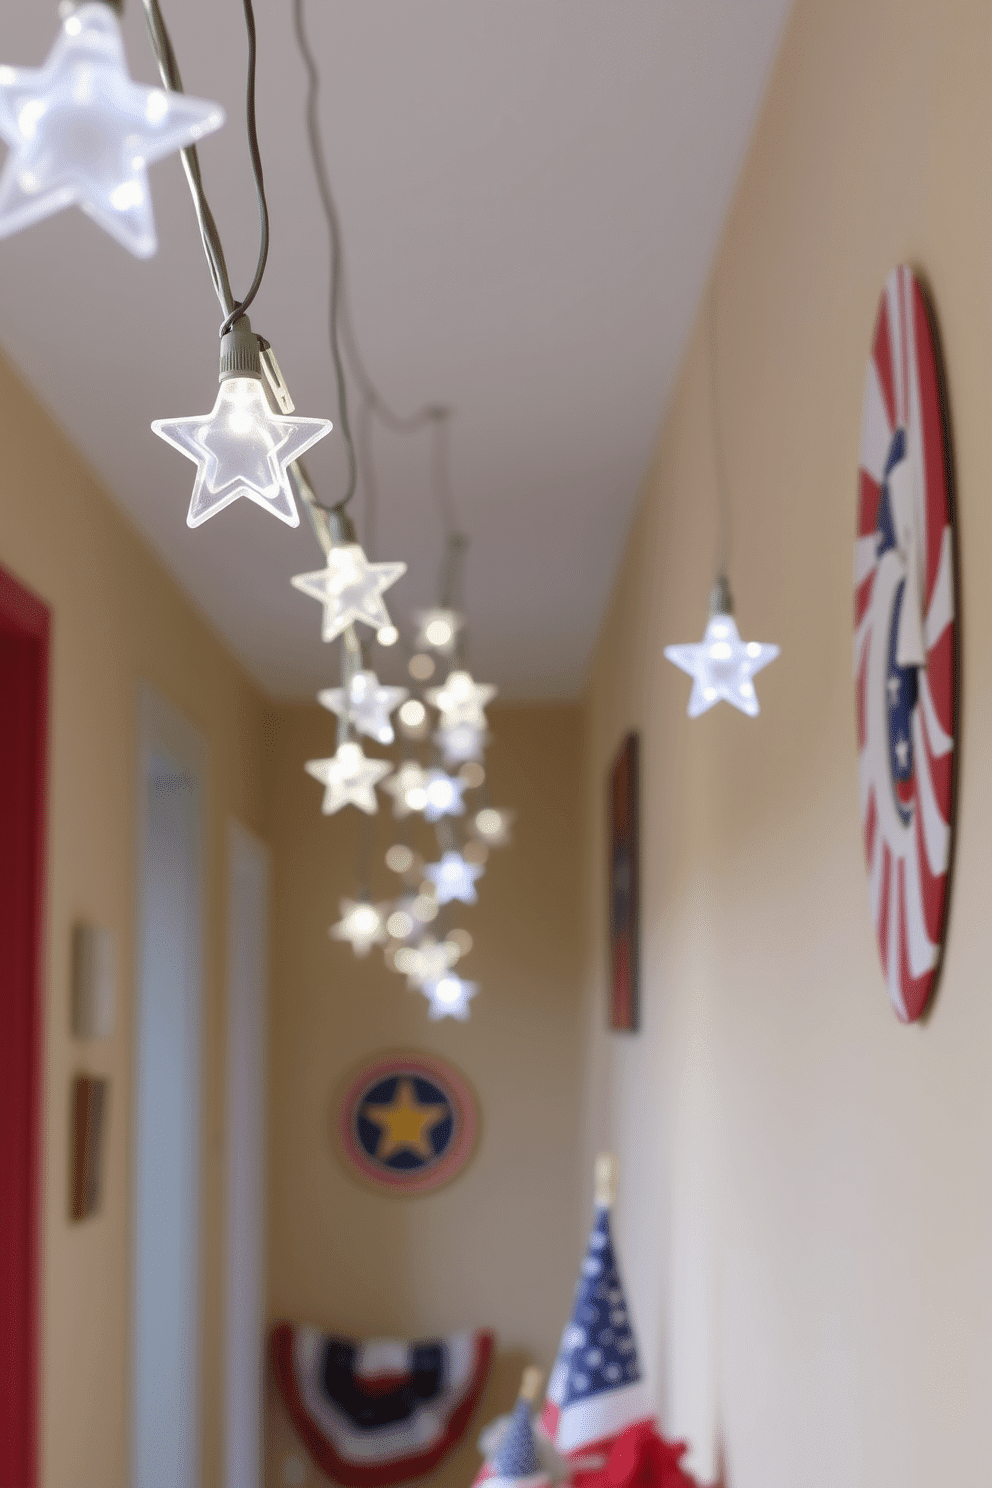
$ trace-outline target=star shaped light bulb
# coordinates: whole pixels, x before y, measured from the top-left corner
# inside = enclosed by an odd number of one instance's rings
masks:
[[[497,693],[497,687],[487,684],[477,684],[468,671],[456,670],[451,672],[442,687],[428,690],[426,694],[427,699],[441,714],[441,728],[446,730],[466,725],[478,730],[484,730],[487,724],[484,709]]]
[[[483,756],[489,736],[486,730],[466,723],[439,728],[433,736],[442,754],[444,761],[448,766],[468,762],[478,762]]]
[[[375,787],[392,768],[389,761],[366,758],[360,745],[352,741],[346,741],[338,746],[335,756],[325,759],[308,761],[305,765],[306,772],[325,786],[322,809],[324,815],[333,814],[348,804],[354,805],[369,815],[376,813],[378,808]]]
[[[687,712],[692,719],[723,699],[753,718],[760,712],[753,680],[754,675],[779,655],[779,647],[773,644],[742,641],[732,615],[729,587],[723,578],[716,583],[711,600],[711,614],[702,643],[666,646],[664,655],[694,679]]]
[[[286,467],[332,429],[331,421],[272,413],[263,385],[258,341],[244,315],[221,340],[220,388],[211,414],[153,421],[152,431],[198,465],[187,521],[193,529],[243,496],[294,528],[300,523]]]
[[[418,613],[415,617],[419,627],[414,645],[418,649],[429,648],[449,656],[454,649],[458,635],[464,624],[464,617],[454,609],[438,607],[430,610]]]
[[[383,789],[393,796],[394,804],[394,817],[401,818],[423,810],[427,803],[427,775],[415,761],[409,760],[403,762],[393,775],[384,783]]]
[[[462,794],[466,787],[466,782],[455,776],[451,776],[440,770],[432,770],[427,773],[425,788],[425,803],[423,808],[425,819],[429,822],[435,822],[443,816],[462,815],[465,809]]]
[[[342,899],[340,903],[341,920],[330,929],[329,934],[334,938],[350,942],[356,955],[362,957],[366,956],[373,945],[382,943],[386,937],[386,924],[382,906],[373,905],[370,901]]]
[[[190,145],[224,124],[224,112],[217,104],[133,82],[127,71],[119,20],[109,4],[92,0],[69,9],[52,50],[41,69],[0,66],[0,134],[11,147],[0,178],[0,237],[11,235],[70,205],[76,205],[138,258],[154,254],[157,244],[146,168],[151,162]]]
[[[433,1022],[446,1017],[452,1017],[466,1021],[470,1015],[469,1002],[478,993],[478,984],[464,980],[452,972],[438,980],[426,982],[422,988],[429,1001],[429,1016]]]
[[[504,846],[508,841],[514,813],[503,809],[498,809],[491,807],[484,807],[476,813],[472,820],[472,829],[481,841],[490,846]]]
[[[408,695],[408,688],[381,685],[374,671],[359,670],[352,676],[347,687],[326,689],[318,693],[318,701],[326,708],[340,717],[348,717],[358,732],[385,744],[393,742],[395,735],[389,719],[390,713],[398,707]]]
[[[444,852],[439,862],[425,865],[425,875],[435,886],[438,904],[443,904],[457,900],[469,904],[476,903],[478,898],[474,882],[484,874],[484,866],[468,863],[458,851],[449,850]]]
[[[332,641],[351,624],[364,623],[378,631],[393,628],[381,594],[406,572],[406,563],[370,563],[357,541],[331,545],[326,556],[326,565],[323,570],[294,576],[290,582],[301,592],[319,601],[324,607],[322,637],[325,642]]]

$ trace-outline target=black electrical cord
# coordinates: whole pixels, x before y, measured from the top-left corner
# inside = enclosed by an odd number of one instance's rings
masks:
[[[260,249],[254,278],[243,300],[237,301],[232,292],[221,238],[206,196],[196,146],[190,146],[181,153],[213,285],[225,317],[219,334],[224,334],[244,315],[256,296],[264,275],[269,249],[269,219],[257,130],[255,93],[257,40],[252,0],[243,0],[248,43],[248,77],[246,95],[246,117],[249,151],[260,219]],[[184,89],[175,53],[158,0],[142,0],[148,30],[162,81],[172,91],[183,93]]]
[[[294,25],[299,49],[307,75],[306,125],[312,163],[331,244],[331,266],[329,316],[329,340],[338,388],[339,418],[349,457],[349,477],[346,492],[334,509],[342,510],[354,496],[357,483],[357,460],[348,417],[347,392],[341,348],[342,343],[364,403],[387,428],[397,433],[411,433],[431,425],[435,431],[434,457],[435,473],[435,492],[446,536],[459,538],[448,477],[447,408],[428,405],[408,416],[399,415],[387,403],[370,376],[359,349],[347,293],[342,236],[339,217],[331,188],[319,125],[320,72],[305,29],[304,0],[293,0]],[[375,506],[375,487],[370,473],[371,447],[367,426],[361,428],[368,500]]]

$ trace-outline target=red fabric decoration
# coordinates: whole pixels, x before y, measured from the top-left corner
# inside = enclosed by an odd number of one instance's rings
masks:
[[[604,1467],[594,1472],[575,1472],[571,1479],[572,1488],[698,1488],[697,1482],[681,1465],[681,1460],[689,1448],[686,1442],[669,1442],[659,1434],[653,1422],[638,1422],[623,1431],[612,1445]]]

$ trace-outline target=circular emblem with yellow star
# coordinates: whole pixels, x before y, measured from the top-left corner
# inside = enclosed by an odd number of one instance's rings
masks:
[[[475,1100],[467,1081],[450,1065],[433,1055],[403,1052],[377,1056],[348,1078],[338,1104],[337,1131],[341,1152],[348,1165],[365,1181],[390,1192],[413,1195],[427,1193],[451,1181],[467,1164],[476,1144],[479,1123]]]

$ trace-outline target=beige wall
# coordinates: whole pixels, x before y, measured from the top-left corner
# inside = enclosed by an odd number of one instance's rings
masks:
[[[432,1482],[465,1485],[479,1466],[473,1443],[480,1423],[510,1404],[527,1358],[549,1366],[568,1310],[578,1257],[578,1148],[580,1037],[579,795],[581,709],[559,706],[491,709],[493,741],[487,761],[492,802],[518,811],[513,845],[492,853],[476,905],[457,917],[476,942],[460,968],[481,986],[469,1022],[427,1020],[425,999],[385,966],[378,950],[359,960],[348,946],[327,937],[341,898],[356,891],[355,855],[363,820],[355,810],[322,818],[319,787],[303,772],[304,761],[333,749],[333,718],[316,707],[282,708],[273,713],[275,772],[272,817],[275,884],[270,1092],[269,1313],[359,1336],[417,1337],[468,1326],[495,1325],[503,1357],[466,1443]],[[462,1069],[479,1096],[483,1132],[475,1160],[458,1181],[432,1195],[403,1201],[368,1191],[342,1170],[331,1145],[332,1097],[342,1076],[365,1057],[394,1046],[436,1051]],[[385,867],[382,854],[397,834],[385,809],[375,821],[373,895],[396,896],[399,882]],[[269,1471],[276,1484],[286,1454],[302,1455],[279,1405],[270,1397]]]
[[[992,406],[992,194],[992,8],[975,0],[798,0],[715,266],[720,413],[736,530],[732,576],[744,636],[780,642],[783,656],[758,678],[762,715],[753,722],[724,705],[689,722],[689,681],[661,657],[663,644],[701,636],[713,564],[715,487],[707,328],[702,316],[688,348],[594,664],[589,691],[590,914],[597,930],[588,965],[587,1151],[613,1141],[624,1159],[619,1225],[634,1302],[665,1425],[694,1437],[700,1469],[712,1472],[721,1440],[731,1488],[870,1488],[987,1481],[987,1403],[992,1393],[992,1088],[988,942],[992,605],[989,411]],[[948,950],[941,991],[927,1026],[901,1027],[890,1010],[876,954],[860,840],[852,684],[852,549],[862,390],[877,301],[889,269],[908,260],[931,284],[946,359],[959,506],[964,655],[959,835]],[[607,759],[628,727],[642,730],[645,1030],[635,1038],[603,1035],[603,785]]]
[[[89,472],[6,367],[0,365],[0,444],[4,452],[0,503],[0,563],[42,598],[53,610],[44,1087],[42,1482],[48,1488],[128,1488],[128,1307],[131,1208],[130,1185],[138,685],[147,680],[205,736],[209,753],[205,850],[207,917],[204,1051],[203,1236],[203,1448],[204,1482],[220,1482],[221,1371],[220,1302],[224,1137],[223,1129],[224,929],[226,922],[226,821],[233,814],[257,830],[262,824],[261,702],[255,690],[102,492]],[[68,1034],[70,928],[80,918],[113,928],[120,938],[119,1012],[115,1036],[104,1043],[76,1044]],[[69,1089],[76,1073],[107,1074],[111,1087],[103,1211],[83,1224],[68,1221]]]

